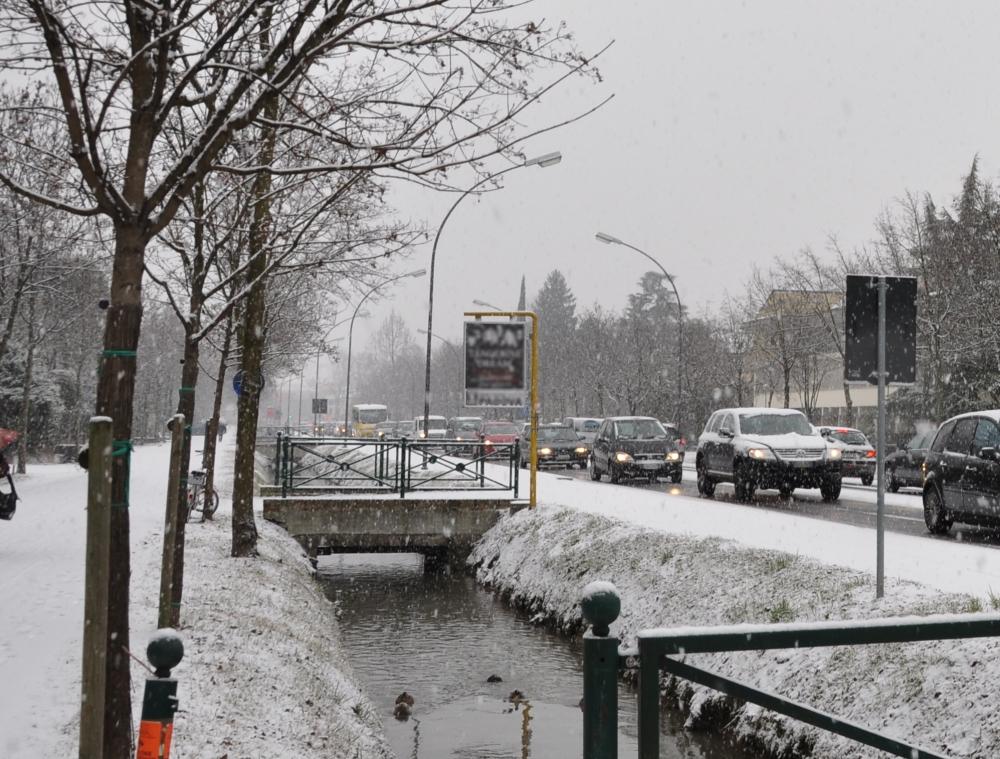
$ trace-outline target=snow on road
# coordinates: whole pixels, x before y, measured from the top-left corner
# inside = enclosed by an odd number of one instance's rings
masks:
[[[554,474],[540,473],[538,477],[539,503],[568,506],[586,512],[608,516],[632,524],[670,533],[728,538],[750,547],[778,550],[869,573],[875,573],[875,530],[740,505],[723,503],[707,499],[667,494],[636,488],[611,487],[606,484],[575,480]],[[969,593],[984,599],[1000,592],[1000,550],[963,543],[956,537],[937,540],[886,532],[886,576],[908,580],[949,592]],[[920,500],[906,495],[898,495],[894,498]]]

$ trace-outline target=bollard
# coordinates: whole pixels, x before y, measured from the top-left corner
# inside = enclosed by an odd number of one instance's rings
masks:
[[[519,474],[521,463],[521,452],[520,439],[519,437],[515,439],[515,444],[512,463],[513,469],[513,497],[516,501],[518,497]]]
[[[588,584],[583,590],[580,605],[584,619],[592,626],[584,635],[584,695],[583,699],[584,721],[583,759],[617,759],[618,729],[617,716],[618,639],[610,636],[609,625],[618,618],[621,606],[616,588],[612,583],[599,581]]]
[[[282,435],[280,431],[277,434],[275,450],[274,469],[274,474],[273,483],[275,487],[281,484],[281,472],[282,450]]]
[[[110,517],[112,493],[112,419],[105,417],[93,417],[90,422],[86,467],[88,471],[87,527],[85,567],[85,585],[79,754],[80,759],[104,756],[104,722],[107,636],[107,614],[110,568]]]
[[[136,759],[169,759],[174,714],[177,710],[177,680],[171,677],[171,671],[183,658],[183,643],[177,632],[169,627],[157,631],[147,647],[147,657],[155,670],[155,675],[146,679],[142,709]]]

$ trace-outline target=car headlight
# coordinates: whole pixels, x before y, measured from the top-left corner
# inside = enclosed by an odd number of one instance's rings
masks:
[[[575,452],[578,454],[584,454],[588,453],[588,449],[585,447],[576,447]]]
[[[426,432],[422,430],[419,433],[419,437],[422,438],[426,438]]]
[[[665,454],[665,460],[670,461],[679,461],[681,458],[681,454],[677,451],[671,451]]]
[[[615,457],[616,461],[620,463],[626,463],[632,461],[632,457],[629,453],[620,451],[615,453]]]
[[[538,453],[541,455],[545,456],[553,454],[552,453],[552,449],[547,447],[544,447],[539,449]]]
[[[484,439],[483,443],[485,444],[483,445],[492,445],[492,441],[491,441],[488,439]]]
[[[747,450],[747,454],[751,459],[758,460],[767,460],[774,459],[774,456],[770,449],[764,448],[750,448]]]
[[[838,460],[842,458],[843,451],[839,448],[829,448],[827,451],[827,458],[834,460]]]

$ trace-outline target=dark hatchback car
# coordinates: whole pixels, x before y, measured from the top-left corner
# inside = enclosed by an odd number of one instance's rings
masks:
[[[675,483],[681,482],[683,457],[676,444],[657,419],[649,417],[611,417],[603,421],[595,437],[591,458],[591,479],[597,481],[606,473],[613,484],[624,478],[647,478],[651,481],[663,476]]]
[[[904,487],[923,487],[924,481],[924,471],[923,467],[927,453],[935,437],[937,430],[933,429],[918,434],[894,452],[886,457],[885,465],[889,491],[895,492]]]
[[[590,452],[589,448],[573,427],[561,425],[539,427],[537,433],[537,464],[539,468],[547,466],[561,466],[571,469],[575,464],[584,470],[587,466]],[[526,458],[522,463],[526,467],[528,463]]]
[[[929,532],[937,534],[946,533],[955,522],[994,526],[1000,524],[1000,409],[960,415],[945,422],[938,431],[924,461],[926,474],[923,490],[924,519]]]
[[[735,408],[716,411],[710,418],[699,440],[696,457],[699,494],[711,498],[719,481],[733,483],[738,501],[751,501],[757,489],[777,488],[783,497],[790,497],[796,488],[819,488],[824,501],[836,501],[840,494],[842,445],[825,439],[818,434],[801,412],[789,409],[759,408]]]

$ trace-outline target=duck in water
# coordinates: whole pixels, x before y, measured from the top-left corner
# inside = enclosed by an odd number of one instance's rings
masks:
[[[396,719],[401,721],[405,721],[411,716],[414,703],[414,697],[404,690],[396,699],[393,714]]]

